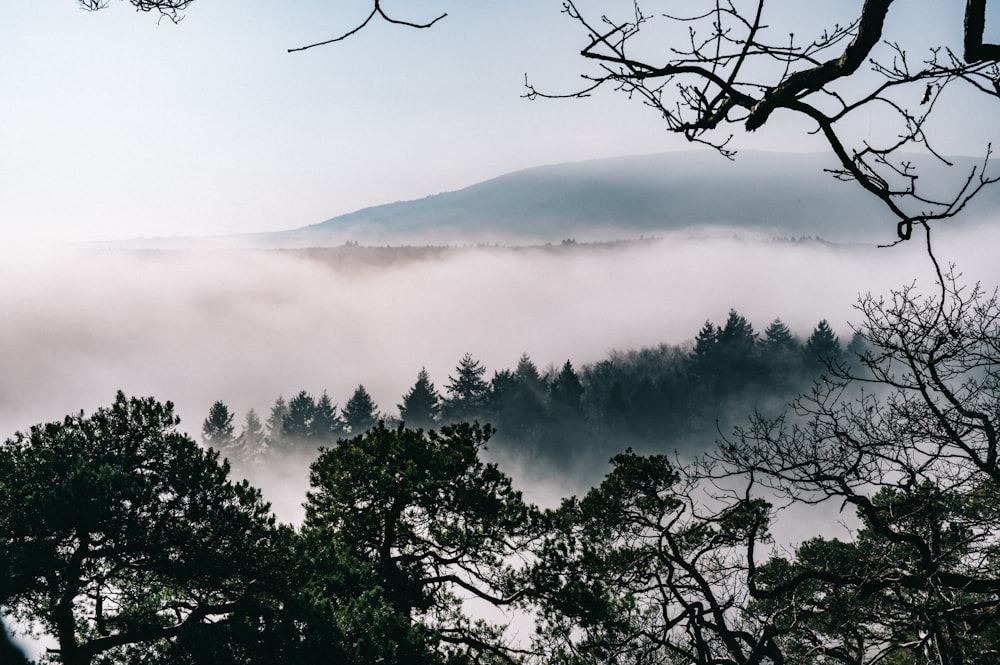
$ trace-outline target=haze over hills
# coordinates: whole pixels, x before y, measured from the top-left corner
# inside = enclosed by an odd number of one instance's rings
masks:
[[[791,238],[818,237],[831,242],[885,243],[895,240],[895,222],[881,204],[852,183],[841,182],[823,170],[836,166],[832,155],[746,151],[730,161],[713,151],[701,150],[626,157],[543,166],[506,174],[456,191],[366,208],[299,229],[213,238],[178,238],[144,239],[115,244],[122,246],[160,247],[210,245],[273,248],[335,247],[349,243],[372,245],[538,244],[571,239],[588,242],[655,236],[675,230],[717,228]],[[972,167],[981,165],[981,160],[958,158],[954,169],[926,170],[920,184],[963,182]],[[984,189],[961,216],[963,225],[1000,209],[1000,187]]]
[[[758,231],[781,236],[819,236],[830,241],[892,241],[895,226],[881,204],[852,184],[838,181],[823,169],[834,166],[831,155],[745,152],[731,162],[712,151],[689,151],[550,165],[511,173],[456,191],[363,209],[296,230],[244,237],[255,244],[286,247],[331,246],[353,241],[365,244],[420,244],[554,242],[567,238],[588,241],[634,237],[693,227],[716,226]],[[974,218],[979,211],[1000,209],[1000,192],[986,188],[965,216]],[[959,163],[962,178],[969,172]]]
[[[709,225],[758,230],[781,235],[817,235],[857,238],[860,232],[872,232],[873,220],[885,215],[874,203],[821,171],[828,163],[819,155],[747,153],[730,162],[714,152],[694,151],[608,159],[546,166],[511,173],[455,191],[363,209],[300,229],[247,237],[256,244],[287,247],[328,246],[354,241],[364,244],[393,244],[556,242],[566,238],[591,241],[648,235],[671,230]]]

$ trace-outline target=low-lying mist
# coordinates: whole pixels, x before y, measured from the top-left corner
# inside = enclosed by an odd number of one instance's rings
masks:
[[[184,429],[197,439],[211,403],[222,399],[236,414],[236,427],[250,407],[264,419],[276,397],[306,390],[317,396],[325,391],[341,406],[362,383],[384,412],[391,415],[423,366],[441,393],[460,358],[467,351],[487,367],[487,380],[495,370],[513,367],[524,352],[541,368],[571,360],[577,366],[602,359],[612,350],[690,341],[707,318],[721,324],[732,307],[748,318],[759,332],[778,316],[799,336],[806,337],[820,319],[827,318],[846,343],[859,293],[884,293],[915,280],[929,288],[935,276],[923,245],[913,241],[891,249],[731,236],[721,232],[710,235],[673,234],[655,241],[525,248],[486,247],[407,249],[117,251],[113,250],[36,250],[4,256],[0,268],[0,313],[0,431],[5,439],[16,430],[110,403],[116,390],[174,401]],[[956,261],[968,281],[981,280],[992,289],[1000,271],[989,254],[998,234],[969,233],[964,236],[942,234],[936,246],[943,262]],[[524,488],[529,498],[547,503],[575,483],[565,478],[548,483],[536,477]],[[297,487],[286,498],[269,493],[283,519],[293,519],[305,488]]]

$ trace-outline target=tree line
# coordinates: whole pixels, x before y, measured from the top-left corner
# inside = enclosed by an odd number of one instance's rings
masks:
[[[111,406],[20,431],[0,446],[0,603],[6,616],[55,639],[46,661],[75,665],[99,663],[389,663],[457,665],[478,663],[827,665],[987,664],[1000,658],[1000,304],[996,295],[950,283],[927,299],[911,288],[861,302],[865,350],[853,363],[834,366],[782,414],[755,414],[691,463],[625,449],[598,485],[547,510],[529,504],[501,468],[480,458],[493,430],[466,422],[425,430],[380,422],[321,451],[311,466],[304,524],[297,528],[278,524],[256,488],[230,479],[228,462],[180,431],[171,404],[118,394]],[[775,542],[773,535],[792,506],[817,531],[801,542]],[[821,531],[816,508],[835,507],[853,526],[838,539]],[[515,615],[534,628],[515,631]]]
[[[364,432],[383,419],[390,427],[401,422],[412,428],[430,429],[458,422],[488,423],[495,428],[494,445],[544,461],[565,459],[566,455],[603,460],[629,446],[638,449],[698,449],[716,436],[720,422],[725,427],[757,409],[784,405],[831,365],[842,365],[863,351],[863,338],[855,334],[845,347],[826,320],[821,320],[803,342],[778,317],[759,335],[744,316],[731,309],[724,324],[704,323],[691,348],[665,344],[636,351],[615,351],[604,360],[576,369],[571,361],[541,370],[526,353],[513,369],[495,370],[490,378],[486,367],[471,354],[463,355],[442,391],[437,388],[423,367],[396,407],[398,414],[382,412],[362,383],[340,409],[325,391],[317,398],[303,389],[288,400],[279,395],[263,423],[255,410],[248,411],[238,433],[234,414],[222,400],[214,403],[202,425],[202,439],[241,468],[265,463],[271,456],[329,446],[339,438]]]

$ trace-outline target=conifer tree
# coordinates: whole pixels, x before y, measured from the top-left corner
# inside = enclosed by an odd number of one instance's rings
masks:
[[[342,411],[342,415],[348,431],[353,435],[361,434],[373,427],[378,419],[377,405],[363,385],[359,385],[352,396],[346,403]]]
[[[570,418],[577,419],[582,417],[582,400],[584,389],[582,384],[570,361],[568,359],[552,382],[549,393],[554,419],[561,419]]]
[[[264,428],[254,409],[250,408],[246,414],[241,433],[238,437],[240,441],[240,457],[244,463],[252,464],[258,462],[265,451],[267,446]]]
[[[403,402],[398,407],[401,419],[412,429],[427,428],[431,427],[436,423],[440,410],[440,397],[430,379],[426,369],[422,368],[418,374],[416,382],[403,397]]]
[[[318,401],[316,401],[312,419],[309,425],[309,437],[319,445],[331,442],[344,433],[344,422],[336,412],[337,406],[333,404],[325,390]]]
[[[283,416],[283,427],[285,436],[300,442],[311,437],[313,420],[316,412],[316,404],[314,398],[307,391],[302,390],[289,401],[287,413]]]
[[[270,414],[266,422],[267,432],[266,437],[269,445],[278,447],[283,446],[286,438],[284,426],[284,422],[289,410],[288,405],[283,396],[279,395],[271,409]]]
[[[797,352],[799,349],[799,344],[788,327],[780,318],[777,318],[765,329],[764,338],[761,343],[762,348],[765,353],[769,355],[773,355],[786,352]]]
[[[804,354],[807,363],[816,363],[827,364],[841,362],[843,358],[843,354],[838,337],[833,332],[827,320],[823,318],[810,336],[805,345]]]
[[[442,406],[442,419],[447,422],[458,422],[475,420],[483,415],[488,401],[489,387],[483,378],[486,368],[473,358],[470,353],[466,353],[457,367],[455,377],[449,376],[448,395]]]
[[[500,421],[497,425],[499,434],[511,436],[526,440],[531,439],[543,422],[545,417],[547,391],[536,366],[526,353],[521,356],[513,375],[513,390],[502,408],[503,412]]]
[[[772,389],[787,389],[796,384],[801,376],[803,352],[803,348],[787,326],[780,318],[776,318],[765,330],[764,337],[759,344],[761,355],[762,372]]]
[[[232,446],[234,439],[234,430],[233,421],[234,415],[222,401],[215,401],[210,408],[208,416],[203,422],[202,429],[202,441],[208,446],[218,451],[224,451]]]

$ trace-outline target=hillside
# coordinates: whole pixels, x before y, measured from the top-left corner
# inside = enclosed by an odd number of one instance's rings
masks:
[[[551,165],[511,173],[455,191],[363,209],[295,230],[242,237],[252,245],[289,247],[328,246],[354,241],[364,244],[395,244],[557,242],[568,237],[587,241],[655,234],[692,227],[718,226],[759,231],[782,236],[819,236],[831,241],[892,241],[894,224],[881,207],[858,188],[835,179],[823,170],[833,165],[827,155],[745,152],[731,162],[710,151],[690,151]],[[986,190],[968,216],[1000,206],[1000,192]]]

